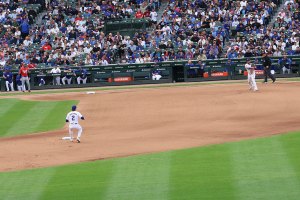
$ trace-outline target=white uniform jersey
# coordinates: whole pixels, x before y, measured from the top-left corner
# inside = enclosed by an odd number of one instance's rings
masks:
[[[80,112],[76,111],[72,111],[68,113],[66,118],[69,122],[71,124],[78,124],[79,118],[83,117],[82,116],[82,114]]]
[[[250,69],[253,68],[250,66],[252,65],[247,63],[246,62],[245,67],[248,73],[250,73]]]

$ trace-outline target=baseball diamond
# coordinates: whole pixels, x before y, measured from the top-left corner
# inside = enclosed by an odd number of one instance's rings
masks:
[[[300,27],[300,1],[288,0],[112,0],[0,0],[0,200],[208,200],[300,200],[300,195]]]

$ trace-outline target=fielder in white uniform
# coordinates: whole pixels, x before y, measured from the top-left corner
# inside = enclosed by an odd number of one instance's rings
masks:
[[[82,128],[79,123],[79,119],[85,120],[82,114],[80,112],[76,111],[77,108],[74,104],[72,107],[72,111],[68,113],[66,118],[66,122],[69,122],[69,137],[65,137],[61,138],[64,140],[68,140],[73,141],[73,130],[76,129],[77,129],[77,143],[80,143],[80,139],[82,132]]]
[[[245,67],[248,73],[248,83],[250,87],[249,90],[258,91],[257,85],[255,79],[255,66],[253,63],[252,65],[250,59],[248,59],[246,65],[245,63]]]

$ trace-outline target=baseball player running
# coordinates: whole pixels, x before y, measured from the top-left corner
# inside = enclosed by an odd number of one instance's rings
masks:
[[[66,118],[66,122],[69,123],[69,137],[65,137],[61,138],[64,140],[68,140],[73,141],[73,130],[76,129],[77,129],[77,143],[80,143],[80,139],[82,132],[82,128],[78,122],[79,118],[83,120],[85,119],[81,113],[75,110],[77,109],[76,105],[73,105],[72,107],[72,111],[68,113]]]
[[[246,65],[245,63],[245,67],[248,73],[248,82],[250,87],[249,90],[258,91],[257,85],[255,79],[255,66],[253,63],[252,65],[250,59],[248,59]]]

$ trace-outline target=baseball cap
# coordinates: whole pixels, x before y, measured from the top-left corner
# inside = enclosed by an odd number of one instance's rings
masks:
[[[77,107],[75,106],[77,105],[73,105],[72,107],[72,111],[75,111]]]

